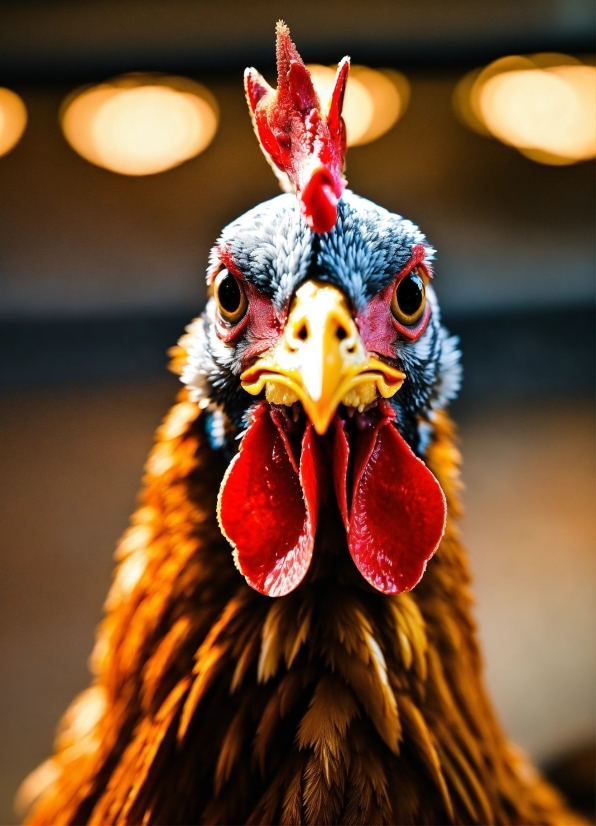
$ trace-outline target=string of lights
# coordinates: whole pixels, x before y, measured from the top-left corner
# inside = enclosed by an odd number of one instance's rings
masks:
[[[140,176],[161,173],[199,155],[209,146],[218,131],[219,109],[216,99],[205,86],[187,78],[150,74],[132,73],[101,84],[74,90],[64,101],[58,114],[62,131],[70,146],[89,162],[122,175]],[[569,165],[596,157],[596,67],[562,54],[540,54],[527,57],[507,56],[466,75],[454,88],[454,109],[461,122],[479,134],[496,138],[534,161],[550,165]],[[373,143],[396,125],[408,107],[411,88],[405,75],[390,69],[375,70],[362,66],[352,66],[346,90],[343,114],[346,125],[348,147]],[[17,146],[26,128],[27,114],[24,102],[14,91],[0,87],[0,157]],[[316,90],[324,107],[333,87],[335,72],[330,66],[309,65]]]

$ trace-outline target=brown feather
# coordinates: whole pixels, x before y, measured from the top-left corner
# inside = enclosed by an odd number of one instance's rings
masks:
[[[51,781],[30,815],[31,824],[104,823],[269,823],[422,824],[439,823],[580,824],[557,794],[513,752],[499,727],[484,688],[465,557],[456,521],[461,516],[458,449],[449,417],[439,413],[426,461],[446,492],[449,516],[445,536],[420,585],[412,592],[389,598],[372,590],[357,573],[348,552],[337,507],[323,503],[312,568],[301,586],[289,596],[273,601],[249,589],[234,566],[231,553],[216,524],[216,495],[226,462],[209,448],[199,413],[183,392],[160,428],[147,464],[142,501],[116,552],[118,565],[92,660],[95,683],[66,713],[49,769],[41,774]],[[174,354],[179,368],[184,348]]]

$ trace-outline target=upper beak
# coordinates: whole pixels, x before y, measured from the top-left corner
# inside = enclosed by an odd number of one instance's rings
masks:
[[[265,388],[266,399],[271,403],[289,405],[300,400],[318,435],[326,432],[339,404],[360,408],[374,401],[379,392],[385,399],[393,396],[403,383],[406,374],[367,353],[344,296],[336,287],[308,280],[296,292],[281,340],[275,348],[242,373],[241,380],[244,389],[255,396]]]

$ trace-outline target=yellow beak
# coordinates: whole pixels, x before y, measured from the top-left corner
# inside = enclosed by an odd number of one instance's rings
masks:
[[[339,404],[361,409],[375,400],[378,393],[385,398],[393,396],[404,382],[405,374],[367,353],[344,296],[339,290],[332,286],[309,280],[299,288],[293,300],[283,335],[278,345],[241,375],[242,386],[250,394],[257,395],[265,388],[266,399],[273,404],[291,405],[297,401],[301,402],[317,433],[325,433]]]

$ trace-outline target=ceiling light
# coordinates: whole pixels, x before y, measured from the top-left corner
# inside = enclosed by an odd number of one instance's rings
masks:
[[[374,70],[361,66],[352,66],[349,75],[344,100],[342,113],[346,126],[348,146],[362,145],[374,141],[389,130],[406,110],[409,97],[409,84],[404,76],[392,70]],[[314,64],[308,66],[314,85],[323,107],[328,105],[335,79],[335,69],[325,66]]]
[[[83,157],[92,163],[121,174],[138,176],[154,174],[167,170],[197,155],[207,147],[215,135],[218,121],[218,108],[214,98],[203,86],[187,79],[147,75],[130,75],[109,83],[75,92],[63,104],[60,115],[62,129],[70,145]]]
[[[7,154],[10,150],[14,148],[19,141],[25,129],[27,118],[27,113],[25,105],[19,96],[7,88],[0,88],[0,156]]]
[[[457,87],[454,99],[456,109],[463,121],[477,131],[492,135],[505,143],[513,146],[525,155],[540,162],[555,165],[565,165],[596,157],[596,67],[581,64],[571,57],[550,55],[537,55],[530,59],[518,57],[505,58],[492,64],[484,70],[467,76]]]

